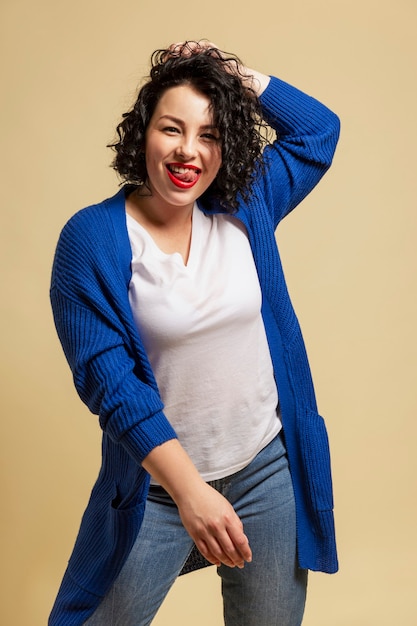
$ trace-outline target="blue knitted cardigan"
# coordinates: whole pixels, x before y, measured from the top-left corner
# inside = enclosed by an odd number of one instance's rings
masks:
[[[91,615],[123,566],[137,535],[144,513],[149,477],[140,463],[153,448],[177,436],[163,412],[163,405],[149,361],[134,321],[128,298],[128,289],[131,276],[131,251],[125,220],[125,187],[113,197],[76,213],[63,229],[58,243],[52,272],[51,299],[56,327],[80,397],[98,418],[103,431],[101,468],[82,521],[78,536],[49,620],[50,626],[79,626]],[[252,195],[247,203],[241,202],[236,215],[246,226],[257,269],[263,296],[262,311],[279,394],[282,421],[295,495],[297,518],[298,558],[300,567],[332,573],[337,570],[330,461],[326,428],[317,411],[312,381],[300,328],[287,291],[275,238],[276,226],[314,187],[331,164],[339,133],[339,119],[323,105],[277,78],[273,78],[261,97],[264,118],[277,132],[277,140],[265,149],[266,171],[255,180]],[[221,207],[214,204],[213,210],[221,212]]]

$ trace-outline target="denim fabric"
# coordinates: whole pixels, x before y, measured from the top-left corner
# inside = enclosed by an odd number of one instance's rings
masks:
[[[296,531],[294,497],[285,450],[281,436],[277,436],[248,466],[236,474],[210,483],[231,502],[242,521],[253,552],[253,560],[242,569],[220,566],[217,571],[222,580],[225,626],[300,626],[303,617],[307,583],[307,571],[298,567],[296,556]],[[181,523],[176,505],[161,487],[152,487],[148,498],[144,520],[135,544],[118,578],[94,614],[85,622],[85,626],[147,626],[151,623],[157,611],[182,568],[193,546],[193,542]]]

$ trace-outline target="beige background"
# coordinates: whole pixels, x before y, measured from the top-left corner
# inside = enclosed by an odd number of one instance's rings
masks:
[[[343,0],[235,2],[222,0],[206,2],[75,0],[66,3],[49,0],[2,0],[0,9],[1,81],[1,269],[3,273],[1,308],[1,438],[2,481],[0,623],[15,626],[44,626],[99,464],[99,429],[77,397],[52,324],[48,298],[49,275],[54,248],[61,227],[75,210],[114,193],[118,182],[108,166],[111,154],[105,147],[122,112],[129,106],[139,78],[146,72],[150,51],[173,41],[206,37],[241,56],[250,65],[290,81],[326,102],[342,119],[342,136],[334,166],[324,181],[284,223],[278,233],[290,288],[305,333],[321,411],[327,420],[332,444],[341,570],[336,576],[311,575],[305,626],[384,626],[417,624],[415,595],[416,525],[416,247],[416,0]],[[221,625],[221,606],[214,568],[179,579],[154,624]]]

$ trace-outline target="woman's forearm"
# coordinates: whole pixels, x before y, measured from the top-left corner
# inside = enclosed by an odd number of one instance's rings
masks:
[[[177,504],[190,493],[191,493],[204,482],[192,461],[182,446],[177,439],[172,439],[157,447],[152,450],[143,461],[142,465],[154,479],[157,482],[165,489]]]

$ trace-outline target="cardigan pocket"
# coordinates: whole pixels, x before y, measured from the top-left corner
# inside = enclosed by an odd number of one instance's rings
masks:
[[[101,494],[97,484],[83,517],[80,529],[69,563],[68,570],[72,578],[80,587],[97,596],[104,596],[106,592],[120,571],[135,541],[143,518],[146,499],[147,481],[145,480],[136,497],[119,503],[116,486],[113,482],[111,498],[106,498]]]
[[[307,485],[313,510],[318,511],[324,511],[333,509],[332,483],[329,445],[326,427],[323,418],[316,412],[310,409],[306,409],[304,414],[299,418],[299,433],[301,445],[303,463]]]

